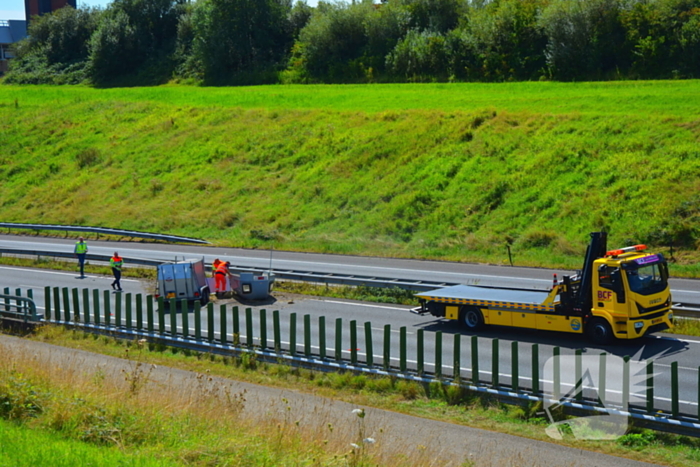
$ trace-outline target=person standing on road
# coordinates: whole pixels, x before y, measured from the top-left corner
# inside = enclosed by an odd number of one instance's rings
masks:
[[[121,271],[123,264],[123,259],[119,256],[118,252],[114,252],[114,256],[110,260],[110,264],[115,280],[111,285],[114,290],[118,291],[122,291],[120,283],[121,275]]]
[[[87,251],[88,253],[88,246],[84,241],[84,237],[79,237],[79,241],[76,243],[75,247],[74,252],[78,259],[80,270],[80,278],[85,278],[84,271],[84,267]]]
[[[215,293],[224,292],[226,291],[226,276],[232,276],[229,270],[230,262],[220,262],[216,269],[215,274]]]

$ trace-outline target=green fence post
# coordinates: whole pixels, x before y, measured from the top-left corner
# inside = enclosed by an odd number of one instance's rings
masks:
[[[83,288],[82,292],[83,312],[84,322],[86,323],[90,323],[90,310],[89,295],[89,291],[87,288]]]
[[[201,305],[198,299],[194,304],[193,308],[193,312],[194,328],[195,328],[194,333],[195,340],[201,341],[202,335],[202,328],[201,309]]]
[[[279,310],[273,310],[273,333],[275,353],[279,353],[281,350],[281,332],[280,321]]]
[[[10,300],[9,298],[5,298],[4,300],[5,306],[5,311],[8,312],[10,311]],[[6,295],[10,295],[10,289],[9,287],[5,287],[2,292]]]
[[[699,402],[698,405],[698,406],[697,418],[700,420],[700,367],[698,367],[698,383],[697,388],[698,392],[697,396],[698,396],[696,400]]]
[[[207,303],[207,337],[209,343],[213,343],[215,339],[214,309],[214,305],[211,301]]]
[[[61,321],[62,315],[61,317],[60,296],[60,291],[59,287],[54,287],[53,290],[53,296],[54,306],[55,318],[57,321]]]
[[[246,344],[249,349],[252,349],[254,345],[253,321],[252,318],[252,309],[247,307],[245,311],[246,315]]]
[[[599,359],[600,359],[599,366],[599,377],[598,379],[599,383],[598,394],[599,392],[599,397],[603,406],[606,406],[607,398],[606,378],[607,374],[607,353],[601,353]]]
[[[297,316],[296,313],[291,313],[290,316],[290,354],[295,357],[296,353],[296,331],[297,333],[296,324],[296,320]]]
[[[80,307],[79,292],[77,288],[73,288],[71,291],[73,305],[74,319],[76,323],[81,321],[80,311]]]
[[[560,347],[557,346],[553,348],[553,400],[559,400],[561,396],[560,363]]]
[[[439,379],[442,377],[442,332],[438,330],[435,334],[435,367],[434,369],[435,377]]]
[[[240,346],[240,330],[239,309],[237,305],[232,308],[233,328],[233,346]]]
[[[385,371],[390,371],[390,356],[391,334],[391,325],[387,324],[384,327],[384,339],[383,362],[383,367]]]
[[[158,327],[160,335],[164,335],[166,331],[165,318],[165,299],[160,295],[157,299],[158,307]]]
[[[365,337],[366,359],[366,363],[369,368],[373,367],[373,348],[371,326],[371,322],[364,322]]]
[[[27,295],[30,299],[34,300],[33,289],[28,289],[27,291]]]
[[[304,354],[307,358],[311,356],[311,318],[309,314],[305,314],[303,318],[304,326]]]
[[[268,346],[267,339],[267,325],[266,320],[267,313],[266,309],[260,309],[259,311],[260,331],[259,336],[260,334],[260,340],[259,345],[262,350],[266,350]]]
[[[226,345],[228,341],[227,336],[227,328],[226,309],[226,305],[222,304],[220,306],[220,340],[222,345]]]
[[[93,303],[94,323],[98,326],[100,326],[100,313],[101,315],[100,301],[99,290],[97,289],[93,289]]]
[[[471,347],[472,369],[472,382],[475,386],[479,386],[480,381],[479,368],[478,345],[478,336],[471,336]]]
[[[70,312],[70,308],[69,289],[65,287],[62,290],[63,301],[64,315],[64,319],[66,322],[70,322],[71,320]]]
[[[338,362],[342,361],[342,318],[336,318],[335,342],[335,358]]]
[[[177,302],[175,298],[171,298],[169,302],[170,324],[170,331],[172,337],[176,337],[178,333],[177,322]]]
[[[112,316],[111,307],[111,296],[109,290],[103,291],[104,314],[104,320],[106,326],[110,326],[112,321],[111,316]]]
[[[51,319],[51,288],[47,285],[44,289],[44,295],[45,319],[50,321]]]
[[[146,295],[146,311],[147,329],[149,333],[154,333],[154,303],[152,295]]]
[[[518,392],[519,390],[519,356],[518,341],[513,341],[511,344],[511,386],[513,391]]]
[[[622,404],[623,410],[629,411],[630,380],[630,367],[629,363],[630,359],[630,356],[624,356],[623,359],[623,371],[622,394]]]
[[[189,339],[189,305],[187,300],[183,299],[180,301],[181,309],[181,317],[182,335],[183,339]]]
[[[143,331],[143,297],[140,293],[135,295],[136,305],[136,331]]]
[[[115,298],[114,309],[115,307],[114,314],[115,317],[114,322],[116,327],[122,327],[122,293],[116,293]]]
[[[532,366],[531,370],[532,378],[532,391],[534,395],[539,394],[540,390],[539,379],[540,379],[539,372],[539,344],[532,344],[531,351],[531,362]]]
[[[499,339],[492,339],[492,387],[499,387]]]
[[[357,365],[357,354],[358,350],[357,345],[357,331],[356,320],[350,320],[350,344],[351,362],[353,366]]]
[[[319,330],[319,354],[321,359],[326,359],[326,321],[325,316],[319,316],[318,322]]]
[[[461,334],[453,334],[453,378],[458,384],[461,379]]]
[[[126,298],[125,308],[126,322],[126,329],[131,331],[132,327],[132,295],[131,293],[127,293],[125,298]]]
[[[672,417],[677,418],[679,414],[679,390],[678,367],[678,361],[671,363],[671,387]]]
[[[400,371],[405,374],[407,370],[407,328],[404,326],[400,328],[400,356],[399,354],[400,360]]]
[[[420,328],[417,332],[417,373],[419,376],[423,376],[425,368],[424,367],[424,330]]]
[[[647,363],[646,368],[647,377],[646,382],[647,385],[646,390],[646,409],[648,413],[652,413],[654,410],[654,383],[653,364],[653,360],[649,360]],[[700,411],[700,403],[698,406]],[[700,385],[699,390],[700,392]],[[699,375],[700,378],[700,372]],[[700,401],[700,399],[697,400]]]
[[[583,400],[582,360],[582,349],[576,349],[575,352],[575,399],[579,402]]]

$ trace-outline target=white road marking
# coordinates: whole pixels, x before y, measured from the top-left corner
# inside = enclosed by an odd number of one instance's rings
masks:
[[[34,274],[37,273],[49,274],[58,275],[77,277],[75,273],[71,273],[49,270],[38,269],[18,268],[0,266],[0,269],[5,270],[17,271],[30,272]],[[85,279],[114,279],[109,276],[87,276],[86,274]],[[140,282],[139,280],[131,279],[126,279],[122,278],[121,281],[128,282]],[[26,286],[29,287],[36,287],[34,286]]]

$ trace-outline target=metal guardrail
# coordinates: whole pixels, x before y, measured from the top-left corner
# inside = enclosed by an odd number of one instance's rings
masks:
[[[7,294],[0,294],[0,316],[8,317],[22,320],[26,323],[29,321],[38,321],[44,317],[37,314],[37,309],[34,301],[30,298]]]
[[[71,226],[21,223],[4,223],[0,222],[0,228],[17,229],[40,230],[67,231],[76,232],[94,233],[106,235],[121,236],[180,243],[209,244],[209,242],[199,239],[177,236],[144,232],[96,227]]]
[[[552,402],[563,408],[566,413],[616,415],[632,418],[635,424],[655,429],[700,438],[700,422],[697,411],[680,410],[680,404],[695,406],[693,402],[682,401],[679,397],[677,365],[671,365],[671,408],[654,405],[659,399],[647,390],[646,401],[607,407],[595,397],[560,397],[559,390],[547,391],[541,378],[531,385],[518,377],[520,364],[512,366],[510,378],[494,376],[493,361],[499,361],[498,353],[493,354],[491,378],[483,378],[479,369],[478,342],[482,337],[471,336],[471,367],[462,365],[462,346],[456,337],[454,344],[455,361],[447,362],[442,359],[443,350],[441,333],[437,333],[435,360],[431,363],[421,344],[423,337],[417,337],[416,361],[408,361],[407,338],[400,339],[398,350],[396,339],[387,338],[392,329],[385,327],[383,339],[377,339],[370,322],[364,324],[364,353],[360,352],[358,341],[362,332],[355,321],[345,322],[349,327],[350,350],[342,337],[348,331],[340,318],[326,326],[326,319],[319,320],[318,329],[320,346],[313,351],[311,325],[305,318],[304,330],[297,341],[296,312],[289,316],[289,342],[282,341],[280,313],[273,310],[270,324],[266,310],[260,310],[260,319],[256,321],[250,308],[243,311],[236,306],[221,309],[217,318],[213,303],[202,309],[197,302],[192,310],[181,314],[166,311],[164,300],[155,301],[152,296],[112,295],[110,291],[70,289],[45,287],[45,322],[76,327],[89,331],[129,339],[142,339],[167,345],[210,353],[230,355],[255,354],[258,360],[273,363],[282,363],[325,371],[349,371],[387,376],[416,381],[427,384],[438,382],[447,385],[458,385],[465,389],[498,398],[502,403],[519,405],[536,402]],[[554,375],[553,388],[573,384],[570,379]],[[511,351],[511,362],[520,362],[517,344]],[[326,338],[327,330],[335,329],[335,346]],[[491,339],[493,350],[498,348],[498,339]],[[170,302],[169,310],[177,309],[174,298]],[[187,301],[181,301],[182,309],[188,309]],[[629,396],[631,387],[621,391]]]
[[[234,272],[273,273],[278,280],[291,280],[307,282],[315,282],[327,284],[389,288],[395,287],[415,291],[424,291],[457,284],[446,282],[417,281],[371,276],[348,275],[277,269],[269,269],[255,268],[239,265],[231,265],[230,270]],[[28,250],[8,248],[0,248],[0,257],[4,254],[27,256],[64,258],[74,259],[75,255],[70,252],[57,252],[38,250]],[[124,265],[135,264],[154,267],[169,261],[127,257]],[[109,262],[110,256],[87,253],[86,260],[91,261]],[[206,265],[209,269],[211,264]]]

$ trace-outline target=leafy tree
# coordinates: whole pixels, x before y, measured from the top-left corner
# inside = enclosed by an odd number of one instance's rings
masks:
[[[88,40],[97,27],[102,11],[94,8],[74,9],[68,6],[52,13],[34,18],[30,24],[28,37],[17,45],[17,56],[11,63],[12,68],[7,78],[8,82],[25,83],[79,83],[85,78],[84,70],[88,55]]]
[[[232,83],[247,84],[274,80],[274,70],[283,60],[292,40],[288,17],[291,7],[290,2],[286,0],[202,0],[196,4],[191,17],[193,37],[191,62],[198,64],[199,70],[206,84],[219,84]]]
[[[89,43],[90,56],[89,71],[90,77],[95,84],[101,85],[118,82],[120,78],[128,77],[137,84],[153,84],[167,80],[171,75],[174,64],[172,57],[176,41],[178,18],[184,11],[183,5],[186,0],[114,0],[107,9]]]
[[[598,79],[606,77],[615,72],[624,70],[628,65],[626,58],[630,56],[626,48],[625,33],[620,20],[621,0],[553,0],[543,11],[540,17],[540,24],[548,38],[546,50],[547,63],[554,78],[567,80],[580,79]]]
[[[405,80],[414,82],[431,81],[446,81],[449,75],[448,62],[448,51],[446,37],[439,33],[427,30],[421,31],[413,29],[401,40],[387,58],[387,64],[395,75],[402,76]]]
[[[319,82],[355,82],[365,79],[368,66],[365,62],[365,56],[369,42],[365,28],[369,17],[378,14],[371,2],[358,3],[350,6],[340,3],[335,4],[319,2],[317,10],[311,17],[308,24],[300,32],[298,41],[294,46],[292,58],[290,64],[292,69],[299,74],[300,80]]]
[[[546,65],[544,51],[546,44],[546,37],[538,22],[538,16],[543,4],[543,0],[502,0],[497,2],[489,3],[485,7],[473,9],[464,28],[465,34],[462,38],[468,54],[473,54],[475,69],[470,69],[469,78],[496,81],[518,79],[538,79]],[[454,53],[458,53],[453,47]]]
[[[647,78],[696,77],[700,76],[700,56],[699,43],[700,0],[635,0],[621,15],[627,38],[632,48],[632,57],[631,72],[634,77]]]

